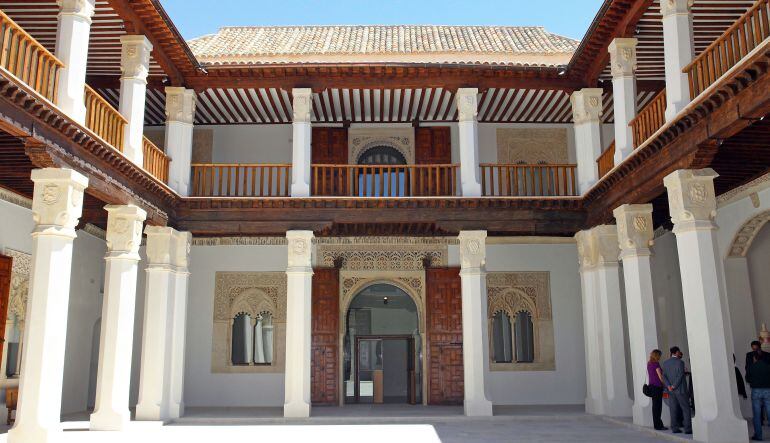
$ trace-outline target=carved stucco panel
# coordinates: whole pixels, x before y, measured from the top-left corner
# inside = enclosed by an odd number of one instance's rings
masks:
[[[361,155],[371,148],[378,146],[389,146],[399,151],[404,157],[408,164],[414,164],[415,160],[415,147],[414,130],[411,128],[351,128],[348,132],[348,139],[349,149],[348,162],[351,164],[357,164]]]
[[[489,322],[489,333],[492,334],[492,317],[498,312],[505,312],[509,317],[513,325],[517,313],[525,311],[531,314],[533,323],[535,351],[535,361],[531,363],[500,363],[490,362],[490,368],[494,371],[548,371],[555,370],[555,355],[552,310],[548,272],[493,272],[487,274],[488,316]]]
[[[6,248],[4,254],[12,258],[11,284],[7,317],[9,320],[15,316],[18,320],[20,325],[24,324],[27,304],[31,269],[31,254]]]
[[[498,163],[515,163],[538,164],[544,162],[550,164],[564,164],[569,163],[567,141],[567,129],[563,128],[497,128],[497,157]]]

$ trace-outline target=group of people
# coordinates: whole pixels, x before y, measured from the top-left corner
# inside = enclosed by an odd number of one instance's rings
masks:
[[[652,398],[652,410],[654,429],[659,430],[669,430],[664,425],[661,418],[664,392],[668,394],[671,419],[670,429],[675,433],[692,434],[692,416],[689,391],[686,382],[686,372],[685,365],[682,359],[683,355],[679,347],[675,346],[670,349],[670,357],[661,363],[662,352],[657,349],[651,351],[647,367],[649,380],[647,393]],[[764,413],[770,412],[770,353],[764,352],[759,341],[753,341],[751,345],[751,351],[746,355],[745,378],[751,388],[752,409],[754,433],[752,440],[759,441],[763,440],[762,422]],[[739,370],[737,370],[737,379],[740,392],[743,385]],[[745,388],[741,394],[745,396]]]
[[[683,433],[692,434],[692,416],[689,392],[686,381],[686,371],[682,353],[679,347],[675,346],[670,349],[670,358],[661,363],[662,351],[656,349],[651,351],[648,363],[649,392],[652,400],[652,410],[654,429],[659,430],[669,430],[664,425],[661,418],[663,398],[664,393],[668,393],[671,419],[671,429],[673,433]]]

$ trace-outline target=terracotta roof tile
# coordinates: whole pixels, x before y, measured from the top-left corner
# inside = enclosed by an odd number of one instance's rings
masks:
[[[197,59],[206,64],[328,63],[383,62],[402,63],[439,63],[508,64],[551,66],[566,64],[578,45],[578,41],[551,33],[540,27],[466,26],[440,26],[420,25],[372,26],[288,26],[266,27],[223,27],[215,34],[199,37],[188,42]]]

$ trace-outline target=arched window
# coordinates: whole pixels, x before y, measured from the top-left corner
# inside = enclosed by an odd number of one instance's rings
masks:
[[[253,330],[251,326],[251,318],[249,314],[243,313],[239,313],[233,319],[232,327],[231,361],[233,365],[248,365],[252,359],[252,335]]]
[[[373,147],[365,151],[358,159],[358,165],[396,166],[387,168],[360,168],[358,174],[358,196],[377,197],[394,197],[407,195],[406,186],[406,169],[398,166],[408,164],[403,154],[393,147],[381,145]]]
[[[273,331],[272,314],[268,312],[262,312],[257,316],[254,328],[254,354],[253,363],[260,365],[268,365],[272,364],[273,356]]]
[[[512,362],[512,338],[510,318],[507,313],[500,311],[492,317],[492,339],[493,361],[496,363],[508,363]]]
[[[522,310],[521,312],[517,313],[515,319],[514,331],[516,347],[516,361],[520,363],[533,362],[534,360],[534,337],[532,317],[530,313]]]

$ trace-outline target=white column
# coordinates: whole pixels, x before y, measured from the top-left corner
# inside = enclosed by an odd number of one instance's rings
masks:
[[[294,88],[292,91],[293,101],[292,105],[293,111],[293,121],[292,126],[293,132],[292,173],[291,196],[296,197],[306,197],[310,195],[311,157],[311,143],[312,133],[311,126],[312,92],[311,88]]]
[[[660,2],[662,18],[664,43],[665,76],[667,105],[665,113],[667,121],[670,121],[690,103],[690,91],[688,77],[682,70],[694,59],[694,51],[692,29],[692,16],[691,11],[693,0],[668,0]]]
[[[184,232],[174,231],[175,250],[174,267],[174,290],[170,305],[170,316],[169,320],[170,334],[168,357],[171,361],[167,364],[168,372],[168,409],[166,415],[169,419],[180,418],[184,413],[184,403],[183,399],[184,385],[184,373],[186,341],[186,330],[189,272],[189,259],[192,237],[191,232]]]
[[[459,119],[458,124],[461,182],[462,195],[466,197],[474,197],[481,196],[481,187],[479,179],[479,149],[477,116],[478,112],[478,88],[458,88],[456,99]]]
[[[193,136],[193,126],[196,103],[196,96],[194,90],[181,87],[166,87],[166,118],[165,151],[171,160],[169,168],[169,186],[182,196],[189,196],[189,185],[190,179]]]
[[[137,265],[140,258],[138,252],[142,237],[142,225],[147,213],[135,205],[108,205],[104,208],[108,213],[106,237],[107,248],[104,292],[96,391],[95,410],[90,417],[90,430],[122,430],[130,420],[129,399],[137,273]]]
[[[184,355],[186,328],[186,316],[189,244],[192,236],[187,232],[180,232],[168,227],[147,226],[145,230],[147,241],[146,251],[148,261],[142,343],[142,354],[140,370],[139,398],[136,410],[136,419],[143,421],[165,421],[181,417],[183,411],[182,394],[183,389]]]
[[[55,440],[61,431],[60,419],[66,333],[73,241],[76,236],[75,229],[82,211],[83,193],[89,179],[76,172],[68,169],[46,168],[32,171],[31,178],[34,183],[32,214],[35,225],[32,235],[32,265],[24,333],[18,404],[15,424],[8,434],[8,443],[43,443]]]
[[[489,362],[486,276],[485,266],[486,252],[485,241],[487,235],[486,231],[461,231],[459,235],[460,247],[462,302],[463,350],[464,376],[464,411],[466,416],[493,416],[492,406],[487,393],[485,381],[489,373]]]
[[[616,227],[611,225],[601,225],[586,231],[582,231],[576,236],[581,266],[584,300],[588,300],[588,305],[584,305],[584,325],[588,350],[587,359],[587,377],[589,381],[589,398],[593,404],[586,404],[587,412],[611,416],[631,416],[631,401],[627,393],[626,376],[625,349],[622,318],[618,257],[619,253]]]
[[[634,151],[632,130],[629,124],[636,115],[636,82],[635,75],[637,38],[615,38],[610,44],[608,49],[610,53],[613,91],[615,146],[614,164],[618,165]]]
[[[577,164],[578,186],[581,195],[598,181],[598,169],[596,161],[601,153],[601,141],[600,118],[602,111],[602,98],[603,90],[598,88],[586,88],[575,92],[570,96],[573,114]]]
[[[581,231],[574,235],[577,243],[582,299],[584,342],[585,348],[586,384],[587,388],[585,404],[586,413],[597,415],[605,415],[606,407],[604,400],[604,392],[602,366],[597,358],[591,358],[587,356],[598,356],[601,352],[599,337],[596,291],[596,274],[595,270],[597,259],[590,231]]]
[[[650,261],[651,252],[650,247],[653,243],[652,205],[631,205],[627,204],[613,210],[617,223],[617,232],[623,265],[630,353],[634,394],[634,402],[632,410],[633,423],[649,427],[653,426],[651,399],[642,393],[642,385],[648,382],[647,364],[649,352],[658,347],[656,318]]]
[[[147,260],[144,314],[138,403],[136,407],[136,420],[145,421],[163,421],[167,419],[166,414],[168,404],[166,372],[168,351],[171,332],[169,322],[175,282],[173,260],[175,253],[174,230],[169,227],[147,226],[145,230]]]
[[[682,283],[690,360],[693,377],[696,416],[693,420],[694,440],[708,442],[725,442],[746,441],[748,437],[746,422],[740,416],[732,358],[729,312],[724,288],[722,263],[717,246],[715,218],[716,212],[716,202],[713,181],[717,174],[711,169],[675,171],[663,179],[668,193],[669,207],[676,237]]]
[[[287,301],[286,351],[285,392],[284,417],[310,417],[310,386],[311,376],[310,372],[311,356],[311,299],[312,277],[313,273],[311,264],[313,231],[288,231]]]
[[[123,35],[120,39],[122,44],[121,61],[121,78],[119,112],[127,121],[124,134],[124,155],[137,165],[143,167],[143,132],[147,78],[149,71],[149,62],[152,45],[144,35]]]
[[[59,74],[58,87],[56,103],[61,110],[76,122],[84,125],[86,112],[85,103],[85,84],[90,28],[95,9],[95,0],[59,0],[60,11],[59,13],[55,48],[56,56],[64,65]]]

